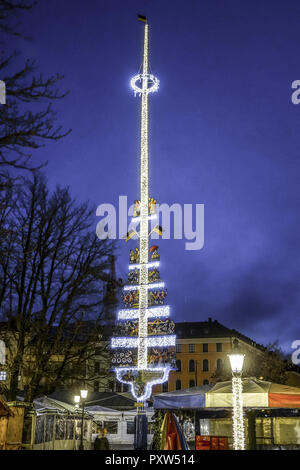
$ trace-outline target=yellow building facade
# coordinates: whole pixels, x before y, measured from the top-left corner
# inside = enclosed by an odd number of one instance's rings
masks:
[[[263,354],[262,348],[250,339],[238,332],[228,328],[218,322],[209,318],[207,322],[184,322],[176,323],[176,370],[170,372],[169,380],[165,384],[155,387],[154,394],[164,392],[172,391],[214,383],[217,381],[217,375],[225,371],[230,372],[230,368],[228,356],[233,348],[233,342],[237,339],[241,347],[246,353],[245,361],[249,361],[253,354]]]

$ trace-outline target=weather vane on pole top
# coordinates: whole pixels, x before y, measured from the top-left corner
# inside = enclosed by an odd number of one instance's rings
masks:
[[[142,94],[147,95],[157,91],[159,87],[159,80],[153,75],[149,73],[149,54],[148,50],[149,36],[149,28],[146,17],[139,15],[138,18],[141,21],[145,22],[144,35],[144,42],[143,65],[142,74],[138,74],[133,77],[130,82],[135,94],[139,94],[140,97]],[[137,86],[137,82],[141,82],[141,86]]]

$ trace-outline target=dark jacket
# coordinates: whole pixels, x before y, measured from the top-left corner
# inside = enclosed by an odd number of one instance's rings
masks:
[[[102,438],[96,437],[95,441],[94,442],[94,450],[110,450],[110,447],[108,439],[105,437],[100,437]]]

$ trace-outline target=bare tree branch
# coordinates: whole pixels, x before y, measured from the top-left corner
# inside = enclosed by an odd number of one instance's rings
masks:
[[[17,196],[12,198],[10,188],[6,189],[3,205],[6,209],[7,215],[2,230],[7,231],[8,236],[0,241],[0,277],[2,285],[0,293],[2,320],[8,326],[7,330],[6,341],[14,344],[10,367],[10,382],[9,399],[15,399],[20,371],[26,371],[27,392],[26,400],[31,401],[40,390],[40,383],[47,378],[47,386],[70,379],[66,371],[74,375],[70,362],[83,367],[94,353],[97,343],[105,356],[106,347],[103,341],[102,315],[103,309],[103,301],[102,297],[103,279],[107,280],[113,246],[109,241],[100,241],[91,231],[93,211],[85,204],[78,204],[71,197],[67,189],[58,187],[53,194],[49,194],[45,180],[40,174],[35,172],[32,181],[25,181],[13,189]],[[56,368],[54,357],[58,358]],[[8,206],[13,200],[13,207]]]
[[[48,140],[56,141],[68,135],[72,130],[63,130],[62,126],[57,124],[57,115],[52,106],[54,101],[65,98],[68,93],[59,91],[58,87],[64,77],[60,73],[44,78],[41,74],[37,74],[37,66],[34,60],[27,59],[22,67],[16,70],[15,62],[19,54],[16,52],[5,55],[0,50],[0,66],[1,78],[6,84],[6,104],[0,106],[0,167],[33,170],[42,167],[31,164],[32,150],[43,147]],[[13,17],[22,11],[32,9],[36,2],[0,0],[0,29],[9,34],[21,35],[11,25]],[[3,50],[9,50],[4,45]]]

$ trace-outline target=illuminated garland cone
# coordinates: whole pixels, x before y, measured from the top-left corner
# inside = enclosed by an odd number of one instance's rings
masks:
[[[139,248],[130,251],[130,261],[128,279],[122,297],[125,309],[118,312],[118,321],[116,327],[116,335],[111,340],[111,346],[114,350],[112,361],[118,381],[130,385],[132,394],[138,402],[143,402],[151,396],[153,385],[163,383],[168,380],[170,370],[174,368],[175,348],[174,322],[169,320],[169,307],[163,304],[167,293],[158,271],[159,261],[158,246],[149,246],[149,238],[151,234],[149,227],[149,222],[156,217],[155,210],[156,200],[149,198],[148,151],[148,104],[149,94],[158,90],[159,81],[154,75],[149,74],[148,55],[148,23],[144,28],[144,44],[142,73],[132,78],[131,83],[134,93],[140,97],[141,101],[140,171],[140,200],[135,201],[133,217],[132,222],[136,224],[136,230],[132,229],[127,235],[126,242],[135,235],[139,235]],[[157,224],[152,231],[161,235],[162,229]]]

